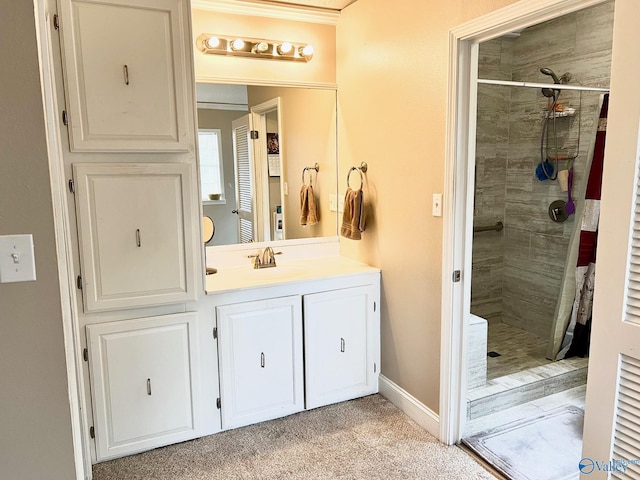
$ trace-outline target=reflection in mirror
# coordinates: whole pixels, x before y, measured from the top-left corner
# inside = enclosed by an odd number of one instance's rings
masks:
[[[332,90],[280,87],[228,85],[198,83],[197,88],[198,107],[199,153],[203,213],[212,218],[216,226],[216,234],[207,246],[331,236],[337,236],[338,216],[335,208],[337,196],[336,120],[336,92]],[[300,210],[303,169],[317,164],[320,170],[305,173],[306,182],[312,181],[319,220],[316,225],[301,225]]]

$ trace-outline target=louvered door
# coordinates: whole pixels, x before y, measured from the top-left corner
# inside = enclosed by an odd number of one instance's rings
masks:
[[[619,388],[616,412],[616,428],[614,437],[613,460],[620,460],[621,462],[612,464],[620,468],[614,469],[613,478],[627,478],[640,479],[640,466],[634,460],[640,461],[640,361],[623,355],[620,363]]]
[[[635,51],[640,41],[640,31],[637,27],[637,20],[640,16],[640,2],[624,0],[616,3],[614,42],[616,53],[613,57],[611,81],[612,93],[610,97],[600,213],[588,382],[585,415],[582,470],[581,480],[614,478],[640,479],[640,469],[628,462],[638,460],[640,455],[640,343],[640,268],[640,196],[638,196],[640,92],[636,81],[640,73],[640,58]],[[626,470],[610,471],[614,466],[624,466]]]
[[[255,205],[252,143],[250,137],[250,133],[252,129],[250,115],[246,115],[232,122],[234,156],[236,187],[236,211],[238,218],[238,236],[240,243],[247,243],[255,241],[255,221],[254,217]]]

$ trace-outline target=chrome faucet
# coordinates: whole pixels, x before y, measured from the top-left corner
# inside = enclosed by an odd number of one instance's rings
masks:
[[[271,246],[267,246],[262,253],[259,253],[254,255],[250,255],[249,258],[254,258],[254,269],[259,269],[263,268],[276,267],[275,255],[283,254],[280,252],[274,252]]]

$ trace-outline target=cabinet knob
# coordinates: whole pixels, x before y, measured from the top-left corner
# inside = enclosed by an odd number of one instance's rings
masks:
[[[342,338],[340,339],[341,343],[340,341],[341,346],[340,347],[340,351],[344,353],[345,351],[345,342],[344,338]]]
[[[265,356],[263,352],[261,354],[261,368],[265,368]]]
[[[151,381],[149,377],[147,380],[147,395],[150,396],[151,396]]]
[[[140,229],[136,229],[136,243],[137,247],[141,247],[141,236]]]
[[[126,64],[123,66],[123,70],[124,80],[125,85],[129,85],[129,76],[128,67]]]

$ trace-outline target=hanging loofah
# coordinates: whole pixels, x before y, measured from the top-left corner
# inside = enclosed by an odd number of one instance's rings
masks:
[[[554,176],[554,172],[555,170],[554,165],[547,161],[545,161],[544,164],[541,161],[537,166],[535,171],[535,175],[538,180],[543,181],[547,180]]]

